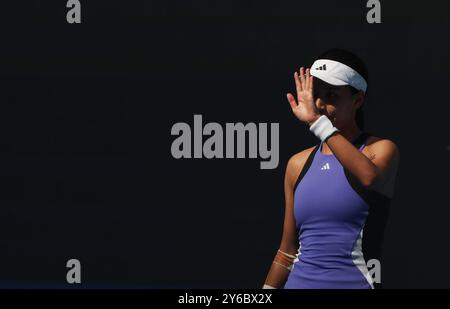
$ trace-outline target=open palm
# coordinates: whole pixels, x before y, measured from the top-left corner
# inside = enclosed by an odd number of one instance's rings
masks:
[[[297,118],[301,121],[306,123],[310,125],[321,116],[315,104],[313,94],[313,77],[310,73],[310,68],[306,69],[306,74],[304,74],[304,69],[302,66],[300,69],[300,78],[297,72],[294,73],[294,77],[296,85],[297,96],[298,104],[294,96],[290,93],[287,94],[287,98],[291,106],[293,112]]]

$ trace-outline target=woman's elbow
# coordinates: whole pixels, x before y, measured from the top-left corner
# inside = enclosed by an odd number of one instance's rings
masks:
[[[367,175],[366,175],[361,179],[361,183],[364,188],[371,190],[375,188],[376,188],[380,181],[381,176],[377,173],[372,173]]]

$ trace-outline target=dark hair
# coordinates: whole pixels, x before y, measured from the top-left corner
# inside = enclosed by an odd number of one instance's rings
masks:
[[[342,63],[350,67],[356,71],[366,80],[367,84],[369,83],[369,76],[367,67],[363,61],[356,55],[346,50],[333,48],[328,50],[320,55],[317,59],[327,59],[337,61]],[[365,126],[363,106],[361,106],[356,112],[355,119],[358,126],[360,130],[364,130]],[[352,94],[356,94],[359,90],[349,85],[348,86],[350,89]],[[367,89],[364,95],[367,95]]]

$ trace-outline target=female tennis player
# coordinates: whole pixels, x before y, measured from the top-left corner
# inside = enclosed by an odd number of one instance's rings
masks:
[[[381,253],[384,231],[393,194],[399,159],[398,147],[389,139],[377,137],[365,131],[362,110],[368,83],[368,71],[362,60],[351,52],[339,49],[331,49],[318,57],[311,67],[294,73],[297,96],[288,93],[287,98],[294,114],[319,139],[317,144],[292,156],[288,162],[284,178],[285,198],[285,215],[281,242],[262,288],[309,289],[372,289],[381,287]]]

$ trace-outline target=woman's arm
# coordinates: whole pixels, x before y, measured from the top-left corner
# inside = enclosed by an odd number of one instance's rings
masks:
[[[396,173],[399,157],[399,153],[395,144],[391,141],[387,139],[380,140],[371,145],[371,150],[372,154],[370,159],[362,153],[343,136],[338,132],[335,133],[326,139],[326,143],[344,168],[348,170],[355,178],[357,178],[364,187],[378,191],[381,191],[386,182],[394,177]]]
[[[298,237],[294,215],[294,194],[293,189],[296,181],[307,158],[313,149],[315,147],[312,147],[292,156],[288,162],[285,173],[284,182],[285,208],[283,228],[282,238],[280,243],[279,250],[293,256],[297,253],[298,247]],[[272,263],[264,284],[275,288],[279,288],[283,286],[290,272],[287,268],[277,263]],[[278,250],[273,261],[275,261],[280,254]]]

